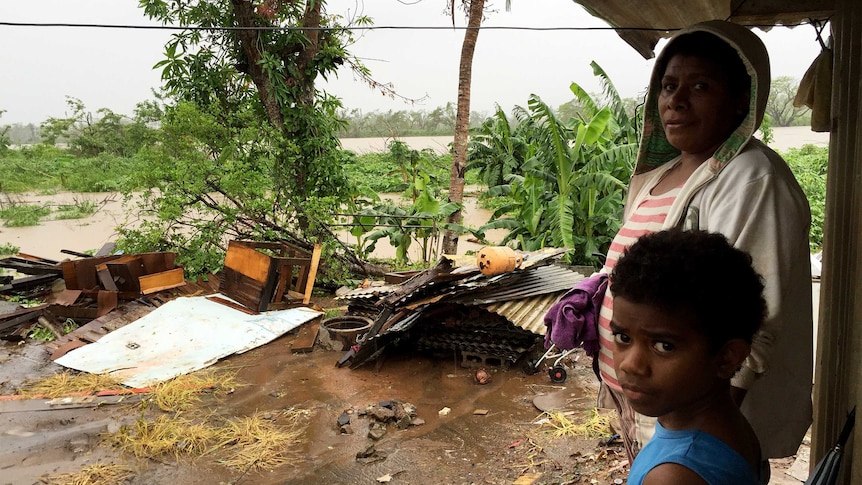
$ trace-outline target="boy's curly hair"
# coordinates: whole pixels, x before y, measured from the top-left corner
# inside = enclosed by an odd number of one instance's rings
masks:
[[[640,304],[654,305],[667,312],[690,316],[706,335],[712,347],[716,349],[731,339],[739,338],[749,342],[766,317],[767,308],[763,293],[764,286],[761,278],[753,268],[750,255],[733,247],[723,235],[701,231],[685,231],[674,229],[645,235],[628,248],[618,262],[610,277],[613,295]]]

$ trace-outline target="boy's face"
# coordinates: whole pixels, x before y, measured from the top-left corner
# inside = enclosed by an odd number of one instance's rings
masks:
[[[729,393],[727,379],[722,360],[710,346],[705,335],[694,328],[689,319],[679,314],[665,312],[650,305],[634,303],[617,296],[613,303],[613,319],[611,323],[615,344],[613,355],[617,377],[633,408],[639,413],[652,417],[680,418],[682,423],[712,401],[717,392]]]

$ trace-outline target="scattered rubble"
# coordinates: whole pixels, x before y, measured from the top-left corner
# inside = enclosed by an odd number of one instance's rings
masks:
[[[339,360],[337,365],[355,368],[379,358],[388,347],[411,346],[417,350],[449,356],[454,352],[458,354],[464,367],[492,367],[504,369],[519,359],[539,342],[546,332],[543,316],[562,294],[570,289],[585,276],[574,268],[558,263],[565,250],[546,249],[540,251],[520,253],[522,261],[501,273],[483,274],[474,258],[458,260],[444,257],[435,266],[400,283],[383,286],[369,286],[340,294],[337,298],[348,302],[348,315],[373,319],[373,324]]]

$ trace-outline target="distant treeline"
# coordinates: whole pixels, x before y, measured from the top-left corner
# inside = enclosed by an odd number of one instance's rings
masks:
[[[376,111],[366,112],[356,109],[342,111],[338,114],[348,123],[340,131],[339,136],[343,138],[361,138],[378,137],[389,138],[413,136],[430,136],[453,135],[456,116],[456,106],[450,102],[444,106],[435,108],[431,110],[405,110],[395,111],[391,110],[384,112]],[[470,123],[471,129],[480,126],[488,114],[473,111],[470,117]]]
[[[456,113],[455,105],[449,102],[447,105],[429,110],[372,111],[366,112],[356,109],[338,113],[347,122],[338,135],[343,138],[365,138],[374,137],[393,138],[413,136],[430,136],[453,135]],[[42,129],[41,124],[27,123],[15,123],[7,125],[0,125],[0,133],[6,128],[6,137],[11,145],[27,145],[45,142]],[[471,128],[480,126],[488,114],[474,111],[471,115]],[[57,141],[65,142],[62,136]]]
[[[32,123],[25,124],[15,123],[10,125],[6,125],[0,128],[0,133],[6,128],[6,136],[11,144],[15,145],[34,144],[41,142],[41,131],[39,126]]]

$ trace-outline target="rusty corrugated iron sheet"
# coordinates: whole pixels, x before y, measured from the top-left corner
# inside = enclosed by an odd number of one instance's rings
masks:
[[[535,296],[527,298],[499,302],[482,306],[484,309],[502,316],[517,326],[538,335],[544,336],[546,333],[546,328],[544,324],[544,316],[550,308],[566,291],[558,292]]]
[[[454,302],[470,305],[480,305],[525,298],[545,294],[569,290],[585,277],[571,268],[560,265],[549,265],[539,267],[495,285],[488,285],[473,291],[463,293],[453,297]]]

